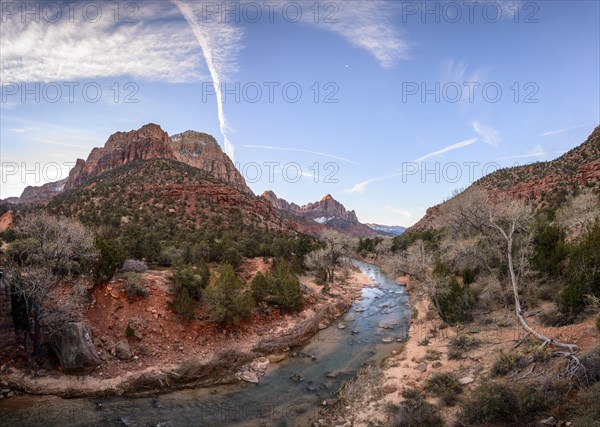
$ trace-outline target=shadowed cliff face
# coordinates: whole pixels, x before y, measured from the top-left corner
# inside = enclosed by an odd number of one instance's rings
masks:
[[[135,160],[146,160],[164,158],[178,161],[208,172],[213,176],[240,191],[252,194],[244,179],[231,160],[223,151],[215,139],[208,134],[192,131],[188,131],[171,137],[157,124],[148,124],[139,129],[126,132],[118,132],[110,136],[103,148],[93,148],[86,160],[78,159],[68,178],[54,183],[49,183],[39,187],[27,187],[18,200],[11,200],[11,203],[31,203],[48,201],[58,194],[78,187],[90,179],[104,173],[126,165]]]

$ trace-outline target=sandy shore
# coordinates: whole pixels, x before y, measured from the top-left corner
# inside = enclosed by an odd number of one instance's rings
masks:
[[[328,295],[321,294],[321,288],[309,275],[299,278],[306,289],[305,307],[301,312],[290,315],[256,316],[231,333],[225,333],[216,325],[201,320],[185,326],[172,317],[167,307],[168,299],[165,272],[151,271],[144,274],[145,285],[150,289],[151,297],[140,302],[130,303],[117,293],[118,283],[110,283],[95,293],[94,300],[86,315],[92,327],[93,338],[102,359],[102,365],[89,374],[80,376],[67,375],[57,370],[33,371],[17,366],[9,360],[5,361],[0,378],[4,387],[19,392],[67,397],[121,395],[144,393],[166,392],[180,388],[215,385],[240,381],[240,372],[251,372],[258,378],[264,374],[269,364],[283,361],[289,348],[305,343],[312,335],[344,313],[360,295],[363,287],[372,283],[370,277],[355,269],[346,283],[333,283]],[[114,345],[122,336],[122,330],[134,318],[142,336],[141,340],[130,340],[133,356],[130,360],[119,360],[114,355]],[[244,273],[249,277],[265,268],[261,260],[252,260],[253,265],[246,266]],[[208,366],[216,374],[206,378],[201,374]],[[203,308],[196,317],[206,318]]]
[[[441,400],[425,390],[425,383],[432,374],[444,372],[453,372],[462,384],[463,394],[467,394],[480,384],[484,376],[488,376],[494,362],[501,351],[508,352],[514,351],[515,345],[524,342],[526,335],[509,309],[501,309],[483,313],[474,313],[474,321],[463,327],[448,327],[442,322],[427,296],[420,288],[419,283],[410,281],[409,277],[399,277],[397,283],[406,286],[413,309],[413,318],[410,325],[408,341],[396,349],[394,355],[384,361],[379,368],[366,369],[340,392],[340,401],[329,421],[334,426],[336,420],[352,420],[352,426],[380,426],[390,423],[390,408],[402,402],[404,390],[415,389],[431,403],[439,407],[446,426],[455,424],[458,407],[445,405]],[[532,316],[528,320],[532,326],[555,338],[576,343],[582,353],[589,351],[598,343],[599,332],[594,325],[595,315],[581,323],[559,327],[541,327],[538,317]],[[534,364],[512,373],[503,379],[512,383],[524,382],[546,376],[555,376],[557,370],[562,369],[563,360],[555,359],[547,362],[541,367]],[[448,356],[450,342],[458,333],[479,344],[463,352],[459,358],[451,360]],[[529,352],[526,345],[519,345],[518,351]],[[546,307],[538,307],[536,311],[542,310]],[[534,342],[532,348],[540,345]]]

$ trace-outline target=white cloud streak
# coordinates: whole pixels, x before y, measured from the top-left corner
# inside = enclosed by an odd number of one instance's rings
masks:
[[[473,144],[477,142],[478,138],[472,138],[467,140],[457,142],[459,143],[452,144],[443,148],[424,155],[416,159],[415,158],[415,162],[420,162],[433,157],[444,154],[448,152],[462,148]]]
[[[536,157],[540,158],[546,156],[546,154],[544,150],[541,146],[542,145],[536,145],[533,150],[532,149],[529,153],[518,155],[510,156],[498,158],[495,160],[511,160],[515,159],[532,158],[536,158]]]
[[[570,131],[571,130],[578,129],[587,126],[586,124],[581,124],[583,125],[579,125],[571,127],[554,130],[548,131],[541,134],[539,135],[542,136],[549,136],[559,134]]]
[[[480,136],[484,143],[492,146],[497,147],[501,139],[500,135],[498,131],[478,121],[473,121],[471,124],[476,133]]]
[[[199,23],[194,8],[194,4],[203,7],[202,3],[186,2],[179,0],[171,0],[179,9],[192,29],[202,52],[215,87],[217,103],[217,110],[221,133],[224,138],[225,153],[234,161],[235,149],[228,137],[228,129],[226,117],[224,112],[221,86],[228,68],[235,64],[235,58],[239,47],[238,43],[241,39],[241,30],[225,23],[205,22]]]
[[[353,187],[343,190],[344,193],[351,194],[360,194],[364,193],[369,185],[375,182],[381,181],[402,176],[402,169],[397,169],[394,173],[370,179],[357,183]],[[448,152],[472,145],[478,141],[476,137],[453,144],[449,145],[443,148],[426,154],[414,160],[412,163],[416,163],[423,162],[428,159],[437,156],[444,154]]]

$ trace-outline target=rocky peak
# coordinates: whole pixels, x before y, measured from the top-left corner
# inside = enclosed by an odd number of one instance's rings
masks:
[[[252,193],[244,179],[231,160],[222,150],[220,146],[214,137],[205,133],[189,130],[171,137],[176,160],[206,171],[212,174],[216,177],[228,183],[237,189],[247,193]]]
[[[276,194],[272,191],[265,191],[261,197],[267,200],[274,206],[281,211],[312,220],[322,225],[333,228],[348,234],[364,237],[375,234],[375,231],[364,224],[360,223],[354,210],[349,211],[329,194],[325,196],[319,201],[300,206],[293,203],[289,203],[284,199],[278,198]]]
[[[67,190],[77,187],[92,177],[125,165],[135,160],[144,160],[160,158],[166,158],[175,159],[175,153],[168,134],[155,124],[148,124],[137,130],[126,132],[117,132],[111,135],[103,148],[94,148],[91,152],[86,161],[78,159],[76,165],[70,172],[65,188]]]

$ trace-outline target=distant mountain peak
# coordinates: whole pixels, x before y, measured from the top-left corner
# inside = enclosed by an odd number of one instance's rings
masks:
[[[319,201],[300,206],[294,203],[289,203],[285,199],[279,198],[273,191],[269,190],[263,193],[262,197],[272,203],[278,210],[300,217],[312,220],[316,223],[326,227],[335,229],[342,232],[359,237],[367,237],[375,234],[374,230],[359,222],[354,210],[348,211],[345,206],[336,200],[329,193]]]

